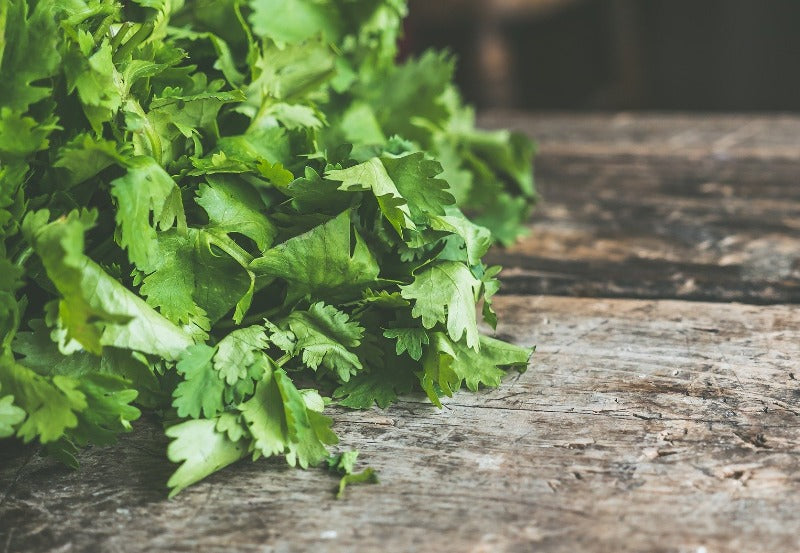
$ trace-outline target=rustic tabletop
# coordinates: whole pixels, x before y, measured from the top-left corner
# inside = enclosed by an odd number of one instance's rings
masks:
[[[343,445],[361,450],[361,460],[379,471],[381,484],[349,488],[343,501],[333,499],[334,477],[318,470],[300,471],[269,461],[236,464],[167,501],[164,484],[173,467],[164,459],[165,441],[156,423],[144,419],[115,448],[84,451],[77,473],[38,456],[32,447],[0,452],[0,551],[211,552],[357,551],[556,552],[592,551],[702,553],[800,550],[800,310],[800,224],[800,117],[615,115],[529,115],[497,113],[483,117],[485,127],[514,126],[538,138],[537,181],[544,200],[531,222],[532,234],[513,249],[490,253],[491,261],[504,264],[505,295],[498,299],[499,333],[517,343],[539,345],[528,373],[509,375],[500,389],[458,394],[439,411],[420,397],[409,397],[385,411],[332,410]]]

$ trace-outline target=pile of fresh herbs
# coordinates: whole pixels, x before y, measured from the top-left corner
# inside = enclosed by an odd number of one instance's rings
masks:
[[[487,267],[480,260],[494,239],[508,243],[516,238],[533,197],[530,142],[509,132],[478,132],[452,85],[453,60],[435,52],[397,65],[396,45],[406,7],[404,0],[200,0],[183,5],[182,0],[6,0],[0,3],[0,436],[42,443],[45,451],[74,466],[77,447],[110,444],[145,410],[162,417],[170,443],[167,457],[180,465],[168,483],[173,494],[240,458],[283,455],[289,464],[307,467],[324,462],[350,473],[354,456],[332,457],[328,448],[338,440],[322,410],[332,401],[350,408],[386,407],[400,394],[421,388],[435,405],[461,387],[498,386],[505,367],[525,368],[531,351],[480,334],[475,306],[489,325],[497,323],[490,298],[498,289],[498,267]],[[476,216],[471,223],[457,206]]]

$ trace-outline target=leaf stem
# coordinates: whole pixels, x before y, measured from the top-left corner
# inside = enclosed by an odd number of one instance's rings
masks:
[[[18,267],[22,267],[32,255],[34,251],[32,247],[28,246],[20,252],[17,258],[14,262],[14,265]]]
[[[154,29],[154,24],[150,21],[141,24],[141,25],[134,35],[127,41],[114,53],[112,58],[115,63],[119,63],[139,45],[147,39]]]

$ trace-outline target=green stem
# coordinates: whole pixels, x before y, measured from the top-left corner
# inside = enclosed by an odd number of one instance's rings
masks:
[[[269,108],[273,106],[274,102],[271,97],[265,94],[262,100],[261,105],[258,111],[251,121],[246,131],[246,133],[250,132],[256,128],[257,124],[264,116]]]
[[[143,109],[135,99],[129,98],[126,105],[128,109],[134,112],[142,118],[145,123],[144,126],[144,133],[149,143],[153,158],[160,164],[162,163],[162,149],[160,137],[159,135],[153,127]]]
[[[110,45],[113,51],[115,51],[124,39],[132,25],[130,22],[124,22],[120,27],[116,33],[112,37],[110,41]]]
[[[150,21],[142,23],[142,24],[133,36],[127,41],[113,54],[112,58],[115,63],[119,63],[123,59],[150,36],[154,28],[154,24]]]
[[[14,265],[18,267],[22,267],[32,255],[34,252],[33,248],[29,246],[22,250],[15,261],[14,260]]]
[[[101,41],[102,39],[107,33],[109,31],[110,27],[114,20],[114,15],[108,15],[101,23],[100,25],[93,35],[93,40],[95,44]]]

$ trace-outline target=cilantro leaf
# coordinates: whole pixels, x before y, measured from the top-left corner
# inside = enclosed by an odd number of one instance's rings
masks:
[[[104,41],[98,48],[94,43],[91,35],[80,29],[77,33],[77,44],[69,50],[63,61],[68,91],[77,90],[85,114],[95,132],[100,133],[104,122],[109,121],[122,104],[122,92],[118,85],[122,80],[112,60],[112,49],[109,41]]]
[[[327,457],[326,445],[335,444],[338,440],[330,430],[331,420],[308,407],[301,393],[296,389],[291,380],[281,368],[265,374],[265,378],[256,387],[256,393],[251,399],[241,405],[242,414],[254,439],[254,447],[257,455],[269,455],[285,454],[288,462],[293,466],[298,464],[304,468],[318,464]]]
[[[0,396],[0,438],[5,438],[14,434],[15,430],[15,426],[22,422],[26,418],[26,412],[14,404],[14,397],[11,395]]]
[[[411,392],[414,387],[415,379],[412,367],[398,358],[390,360],[386,363],[374,365],[367,371],[362,371],[339,386],[334,392],[334,398],[340,398],[337,404],[353,409],[366,409],[376,405],[381,408],[385,408],[395,401],[399,395]]]
[[[396,345],[396,352],[398,356],[407,351],[410,357],[418,362],[422,356],[423,346],[429,344],[429,337],[425,329],[413,328],[389,328],[384,331],[383,335],[387,338],[394,338],[397,340]]]
[[[334,372],[343,382],[347,382],[352,374],[355,374],[363,368],[359,358],[347,348],[354,348],[360,344],[364,329],[357,322],[349,320],[348,315],[331,306],[318,301],[306,311],[295,311],[287,317],[286,322],[296,338],[296,349],[302,352],[302,361],[315,371],[321,365]]]
[[[289,288],[287,301],[307,295],[321,299],[325,298],[352,297],[369,286],[378,283],[379,266],[375,258],[357,231],[351,229],[350,213],[346,211],[329,221],[273,247],[251,263],[250,267],[257,275],[279,277],[287,281]],[[354,245],[351,239],[351,233],[354,238]]]
[[[354,467],[355,462],[358,456],[358,451],[353,450],[329,457],[328,462],[328,466],[330,470],[338,472],[342,474],[338,487],[336,498],[341,499],[344,495],[344,491],[349,484],[370,483],[378,483],[377,473],[370,467],[360,472],[355,472]]]
[[[166,483],[170,490],[170,497],[173,497],[188,486],[240,459],[246,454],[246,449],[240,441],[234,442],[226,434],[216,430],[217,421],[213,419],[192,419],[170,427],[166,431],[166,435],[173,439],[166,452],[170,460],[181,465]]]
[[[360,190],[372,190],[384,215],[401,237],[403,229],[416,229],[406,201],[401,195],[381,160],[373,158],[363,163],[343,170],[331,170],[325,175],[327,179],[342,182],[338,189],[347,191]]]
[[[478,265],[482,257],[488,250],[492,243],[491,232],[487,229],[471,222],[458,210],[450,208],[447,215],[440,216],[433,218],[431,225],[432,229],[446,231],[453,234],[452,239],[458,240],[457,246],[464,248],[467,263],[471,266]]]
[[[395,158],[385,157],[381,159],[387,173],[396,185],[399,192],[408,202],[413,221],[426,222],[429,215],[444,215],[446,207],[455,203],[455,199],[449,191],[449,184],[444,180],[436,177],[442,173],[442,166],[437,162],[426,158],[422,152],[418,152]]]
[[[53,166],[65,168],[69,174],[69,184],[74,185],[83,182],[99,173],[106,168],[116,163],[123,164],[126,159],[118,152],[116,143],[93,136],[87,133],[81,133],[59,150],[59,157]]]
[[[130,160],[126,175],[112,182],[111,194],[116,200],[118,207],[116,219],[120,229],[120,246],[128,249],[130,260],[141,270],[150,271],[158,261],[158,251],[156,229],[166,230],[177,222],[179,230],[186,226],[180,192],[172,178],[152,158],[141,156]]]
[[[152,272],[143,277],[139,292],[145,297],[148,304],[158,309],[161,314],[172,322],[184,328],[192,335],[204,338],[211,326],[206,311],[195,302],[196,274],[203,269],[198,266],[194,246],[194,233],[181,233],[170,231],[157,234],[153,249],[157,254],[149,268]]]
[[[253,439],[252,446],[254,450],[255,457],[262,455],[266,457],[283,454],[288,448],[289,436],[283,401],[277,380],[274,377],[274,373],[271,371],[266,373],[264,379],[256,384],[255,393],[251,398],[238,407]]]
[[[200,185],[198,193],[197,202],[207,213],[214,229],[225,233],[234,232],[244,235],[253,240],[261,253],[271,246],[277,234],[276,228],[263,213],[263,204],[254,190],[243,183],[225,180],[218,177],[208,177],[207,183]]]
[[[481,347],[479,355],[473,348],[466,348],[457,343],[453,345],[455,351],[453,367],[456,374],[465,381],[468,389],[476,391],[480,385],[495,387],[499,386],[502,377],[506,372],[500,368],[516,368],[523,372],[527,368],[527,364],[533,352],[532,348],[524,348],[486,336],[480,336],[480,343]]]
[[[338,34],[338,20],[340,14],[333,5],[317,2],[313,0],[257,0],[252,2],[253,12],[250,19],[254,32],[260,36],[268,37],[279,43],[293,43],[300,42],[321,33],[329,39],[335,39]]]
[[[37,437],[43,443],[54,442],[62,437],[66,431],[78,425],[78,414],[87,408],[86,395],[78,389],[78,382],[71,378],[60,376],[46,378],[13,361],[0,359],[0,386],[14,397],[15,402],[28,416],[17,431],[17,435],[27,443]]]
[[[77,415],[79,423],[76,429],[70,433],[70,439],[78,445],[85,445],[90,443],[100,445],[107,445],[115,443],[117,434],[131,430],[131,422],[139,418],[141,410],[129,404],[138,397],[138,391],[129,387],[129,382],[119,376],[111,374],[89,374],[80,379],[79,388],[86,398],[86,408]]]
[[[30,105],[48,97],[51,93],[50,87],[44,85],[47,78],[55,75],[60,59],[58,44],[61,36],[57,31],[54,4],[49,2],[37,2],[31,13],[29,2],[22,0],[13,0],[3,5],[4,17],[0,18],[0,106],[5,106],[19,113],[24,113]]]
[[[50,279],[63,297],[59,305],[59,314],[70,337],[75,339],[89,352],[100,354],[103,346],[112,346],[157,355],[169,360],[177,359],[181,352],[194,342],[187,334],[157,313],[140,298],[126,288],[83,254],[84,231],[92,226],[94,215],[72,211],[68,217],[47,223],[49,212],[30,212],[23,224],[25,232],[44,265]]]
[[[480,284],[467,267],[460,263],[449,261],[434,264],[417,274],[411,284],[400,287],[404,298],[415,301],[411,315],[422,319],[423,326],[427,329],[431,329],[438,323],[446,322],[449,335],[456,342],[466,335],[467,346],[479,350],[479,337],[475,312],[475,303]]]
[[[219,374],[219,378],[223,379],[228,385],[234,385],[237,381],[247,378],[247,369],[257,361],[259,352],[267,347],[267,341],[265,329],[260,326],[250,326],[233,331],[219,342],[214,360],[214,368]]]
[[[210,419],[217,415],[224,408],[223,397],[224,384],[220,374],[213,368],[212,359],[218,350],[203,344],[199,344],[188,347],[176,366],[177,372],[184,376],[184,380],[180,382],[173,393],[174,400],[173,405],[177,410],[179,417],[189,417],[196,419],[201,416]]]

